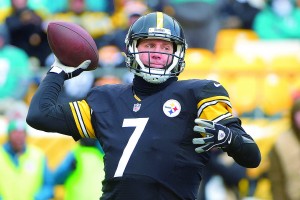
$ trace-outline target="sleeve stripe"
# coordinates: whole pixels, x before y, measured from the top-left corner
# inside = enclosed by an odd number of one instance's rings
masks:
[[[213,101],[216,100],[220,100],[227,101],[229,102],[229,106],[231,107],[229,97],[225,96],[212,96],[214,97],[205,98],[200,101],[197,105],[198,108],[203,104],[207,102]]]
[[[81,137],[84,137],[78,121],[78,118],[76,113],[75,110],[73,103],[74,102],[70,102],[69,104],[71,109],[74,120],[78,131]]]
[[[82,131],[82,132],[86,138],[89,138],[90,137],[88,133],[84,124],[84,122],[81,115],[78,104],[77,102],[72,102],[73,106],[74,106],[77,118],[79,122],[80,127]]]
[[[231,104],[229,100],[217,99],[218,100],[209,101],[202,104],[198,110],[197,115],[200,116],[204,109],[209,106],[217,104],[218,102],[222,102],[226,104],[230,107],[231,107]]]
[[[232,116],[233,115],[229,112],[227,113],[226,113],[222,115],[219,116],[213,120],[211,121],[215,122],[218,122],[224,119]]]

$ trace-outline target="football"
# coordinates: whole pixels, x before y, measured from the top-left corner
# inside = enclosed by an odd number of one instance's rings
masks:
[[[91,60],[91,64],[89,66],[86,70],[88,71],[96,69],[98,66],[98,62],[99,58],[98,51],[96,44],[94,40],[91,36],[85,29],[78,25],[74,23],[57,21],[58,22],[49,22],[47,29],[47,35],[48,43],[51,49],[54,54],[60,61],[63,64],[70,67],[76,67],[86,60]]]

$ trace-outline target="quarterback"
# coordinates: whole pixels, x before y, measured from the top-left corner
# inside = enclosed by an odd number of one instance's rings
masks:
[[[63,65],[56,59],[34,96],[31,103],[27,117],[27,123],[34,128],[48,132],[57,132],[71,136],[76,140],[83,138],[97,138],[104,149],[105,179],[102,184],[103,195],[99,199],[104,200],[195,200],[201,179],[201,172],[208,160],[211,148],[221,148],[239,164],[245,167],[254,168],[258,166],[261,160],[260,152],[256,143],[242,128],[240,119],[233,116],[229,95],[223,86],[219,82],[208,80],[192,80],[178,81],[177,77],[183,70],[185,66],[184,56],[187,46],[182,28],[175,19],[161,12],[154,12],[141,17],[130,27],[125,41],[127,49],[126,56],[126,65],[135,76],[132,84],[119,84],[94,87],[84,100],[59,104],[57,100],[65,80],[79,74],[90,64],[89,60],[74,68]]]

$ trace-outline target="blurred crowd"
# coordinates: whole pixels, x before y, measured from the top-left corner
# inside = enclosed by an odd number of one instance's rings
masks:
[[[130,83],[133,77],[126,69],[122,52],[126,52],[124,40],[129,26],[142,15],[154,11],[161,11],[175,17],[180,23],[185,31],[187,41],[189,48],[196,48],[205,49],[213,53],[216,52],[216,39],[220,30],[228,29],[249,30],[255,32],[260,40],[300,39],[300,0],[113,0],[62,0],[58,1],[42,0],[0,0],[0,113],[11,126],[9,130],[9,142],[14,137],[11,133],[25,130],[16,126],[15,120],[25,121],[28,103],[43,77],[44,72],[49,70],[54,60],[53,55],[47,41],[47,24],[52,21],[64,21],[76,23],[88,31],[95,40],[99,55],[99,67],[94,71],[86,71],[76,78],[66,81],[60,98],[67,99],[71,101],[84,98],[90,88],[105,84]],[[277,175],[267,179],[280,188],[267,190],[272,194],[265,199],[276,199],[280,190],[281,195],[278,199],[295,200],[300,198],[300,194],[299,136],[300,122],[298,114],[300,109],[297,100],[300,96],[294,93],[294,99],[290,125],[286,126],[291,133],[289,139],[293,141],[297,152],[292,159],[296,163],[293,169],[297,175],[292,172],[287,173],[288,160],[281,155],[283,150],[289,143],[274,141],[274,149],[270,150],[271,166],[264,170],[256,176],[250,176],[246,169],[242,168],[231,161],[223,160],[221,152],[215,152],[214,156],[205,173],[205,186],[201,186],[199,192],[200,199],[227,199],[229,187],[233,199],[255,196],[255,189],[259,181],[268,176],[269,171]],[[67,178],[66,174],[70,174],[74,166],[74,153],[67,157],[65,165],[61,164],[60,169],[69,168],[65,175],[58,174],[64,172],[56,172],[56,180],[50,180],[46,159],[44,155],[36,153],[40,156],[32,160],[37,163],[43,161],[39,165],[40,172],[39,176],[44,173],[44,179],[39,180],[39,187],[45,186],[44,195],[36,193],[36,199],[48,199],[53,198],[53,188],[55,184],[64,184]],[[224,190],[224,196],[213,196],[209,186],[213,184],[216,189],[219,182]],[[4,144],[4,148],[10,151],[11,157],[19,152],[24,152],[24,145],[18,152],[11,146]],[[10,196],[1,192],[9,186],[1,189],[3,176],[0,176],[0,200],[5,199],[3,195]],[[17,159],[12,159],[16,166],[22,166],[22,162]],[[101,150],[96,153],[92,150],[101,161],[103,156]],[[279,161],[284,166],[279,169],[273,169]],[[32,182],[32,189],[36,189],[37,183]],[[281,136],[278,140],[285,141]],[[220,189],[219,195],[223,194]],[[299,139],[290,139],[294,137]]]

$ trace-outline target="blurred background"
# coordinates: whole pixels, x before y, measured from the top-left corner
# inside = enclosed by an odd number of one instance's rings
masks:
[[[300,0],[294,0],[62,0],[58,1],[44,0],[0,0],[0,145],[6,141],[8,123],[15,118],[25,120],[29,103],[36,89],[53,62],[53,56],[47,42],[47,24],[51,21],[65,21],[77,23],[88,31],[96,42],[99,51],[99,67],[94,71],[85,72],[79,77],[66,81],[61,99],[75,100],[84,98],[90,88],[97,85],[123,83],[130,83],[133,77],[127,70],[122,53],[126,51],[124,40],[129,26],[142,15],[154,11],[161,11],[175,17],[182,25],[186,35],[188,47],[185,58],[186,64],[184,72],[179,76],[180,80],[196,78],[201,79],[212,79],[220,82],[228,91],[235,114],[242,119],[242,125],[258,144],[262,153],[262,163],[257,169],[239,169],[244,173],[236,178],[236,171],[225,170],[236,181],[230,182],[219,170],[213,170],[207,178],[205,188],[199,192],[202,199],[233,199],[300,200],[300,116],[297,104],[300,97]],[[50,169],[54,171],[67,154],[77,144],[71,138],[57,134],[47,134],[27,127],[27,142],[41,148],[47,157]],[[53,199],[64,199],[64,186],[55,184]],[[234,161],[223,158],[218,154],[215,159],[228,167]]]

